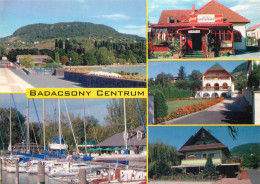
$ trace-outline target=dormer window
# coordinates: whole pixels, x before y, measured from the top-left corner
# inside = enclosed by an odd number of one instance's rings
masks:
[[[137,139],[140,140],[142,139],[142,135],[143,136],[141,131],[137,131]]]
[[[169,23],[174,23],[174,17],[170,17],[169,19]]]

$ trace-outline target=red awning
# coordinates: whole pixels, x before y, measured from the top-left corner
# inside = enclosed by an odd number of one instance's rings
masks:
[[[232,25],[232,23],[166,23],[162,24],[153,24],[149,25],[149,27],[154,28],[162,28],[177,27],[175,28],[180,27],[180,28],[187,27],[195,28],[198,27],[227,27]]]

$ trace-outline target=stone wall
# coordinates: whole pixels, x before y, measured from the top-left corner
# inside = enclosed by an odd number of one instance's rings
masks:
[[[118,88],[123,87],[121,88],[136,87],[140,87],[145,88],[146,86],[146,82],[144,81],[138,81],[125,79],[108,77],[100,76],[95,76],[81,73],[65,71],[64,74],[64,78],[71,81],[78,82],[86,86],[86,87],[90,87],[94,88],[94,87],[98,88],[111,87]]]

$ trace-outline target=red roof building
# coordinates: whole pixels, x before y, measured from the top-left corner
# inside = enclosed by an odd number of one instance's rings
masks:
[[[257,39],[260,39],[260,24],[256,24],[258,25],[255,25],[251,27],[248,29],[247,30],[247,36]]]
[[[195,10],[195,5],[192,5],[192,9],[188,10],[163,10],[158,23],[156,24],[150,24],[151,31],[149,35],[149,39],[154,47],[150,52],[165,51],[169,51],[166,49],[159,49],[159,47],[166,47],[170,48],[173,47],[171,42],[179,42],[180,47],[177,52],[179,53],[180,57],[191,54],[195,51],[203,52],[203,57],[209,57],[212,55],[209,53],[214,51],[218,56],[218,51],[229,52],[233,54],[235,50],[246,50],[246,32],[245,25],[250,22],[249,20],[225,6],[214,0],[211,1],[199,9]]]

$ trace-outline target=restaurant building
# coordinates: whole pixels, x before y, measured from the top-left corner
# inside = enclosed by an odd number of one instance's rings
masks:
[[[200,54],[204,57],[212,57],[227,54],[233,54],[237,51],[246,51],[246,24],[250,22],[249,20],[225,6],[214,0],[211,1],[199,9],[197,10],[193,4],[190,10],[163,10],[158,23],[148,25],[151,30],[149,33],[149,53],[162,52],[169,52],[171,49],[180,55],[177,57],[192,57]]]

